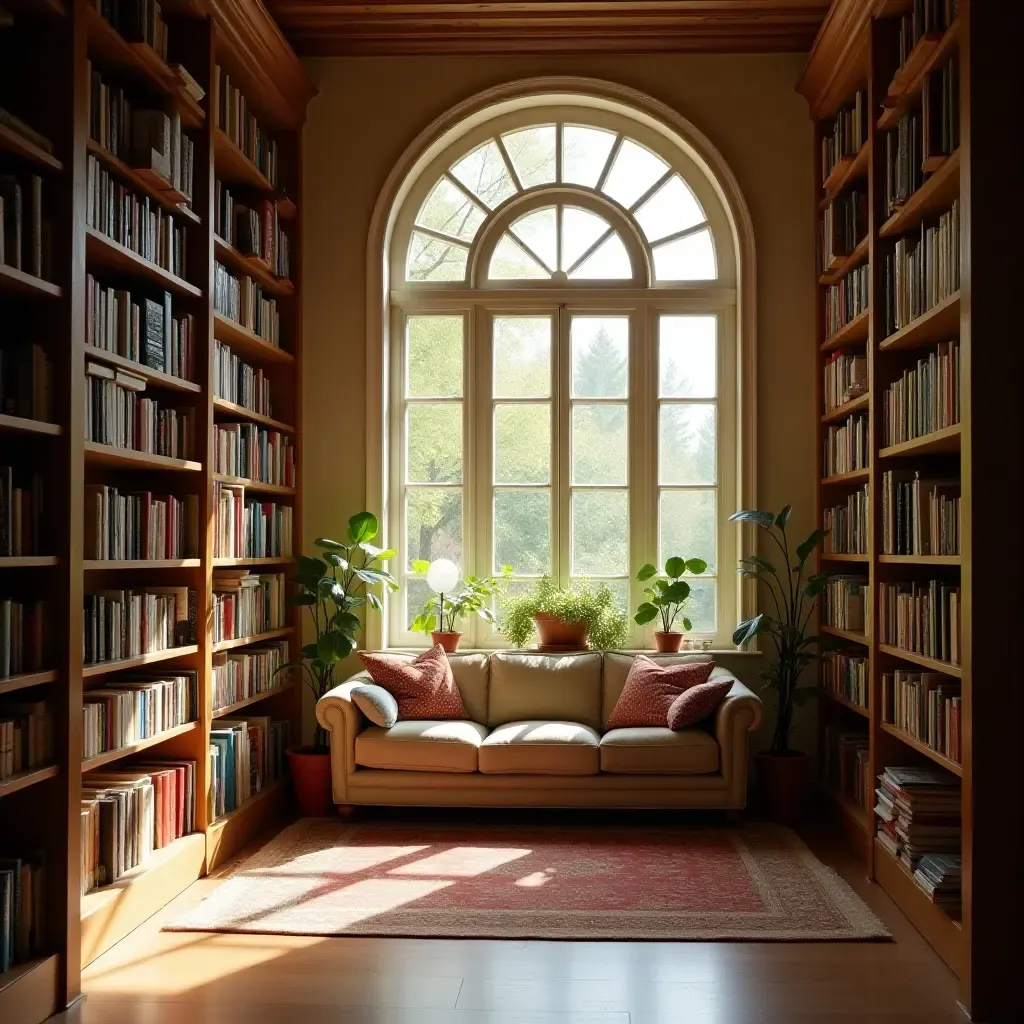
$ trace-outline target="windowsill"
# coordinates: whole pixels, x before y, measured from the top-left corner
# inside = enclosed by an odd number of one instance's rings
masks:
[[[707,650],[680,650],[677,655],[704,654],[719,656],[747,658],[763,656],[764,652],[755,650],[738,650],[734,648],[714,648]],[[529,648],[502,647],[484,648],[460,647],[456,654],[521,653],[525,654],[550,653],[533,650]],[[654,649],[630,648],[628,649],[616,649],[606,652],[581,651],[567,653],[607,653],[633,655],[643,654],[652,655],[660,653]],[[424,647],[398,646],[390,646],[383,649],[384,653],[400,653],[404,654],[419,653],[427,648]]]

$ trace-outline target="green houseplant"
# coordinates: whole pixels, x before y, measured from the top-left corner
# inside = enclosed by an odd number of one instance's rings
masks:
[[[628,635],[627,617],[616,608],[612,591],[604,584],[594,587],[582,579],[569,588],[559,587],[549,576],[543,576],[529,592],[502,601],[503,622],[501,626],[501,635],[516,647],[524,647],[536,630],[539,635],[539,648],[555,650],[584,649],[588,643],[593,649],[604,650],[623,646]]]
[[[345,542],[320,537],[313,542],[321,551],[317,556],[298,556],[295,582],[300,590],[289,599],[292,605],[305,608],[309,612],[316,638],[302,647],[300,658],[287,663],[277,671],[299,668],[303,679],[317,701],[336,685],[335,671],[339,663],[356,649],[362,623],[357,612],[368,607],[380,612],[382,605],[376,589],[398,590],[398,585],[384,566],[396,550],[382,550],[372,543],[380,530],[376,516],[362,511],[349,519]],[[330,764],[327,732],[317,723],[313,747],[291,748],[288,753],[294,787],[303,817],[323,817],[331,812]]]
[[[491,599],[498,593],[513,570],[511,566],[505,565],[499,577],[468,577],[463,580],[461,590],[451,594],[435,594],[426,601],[421,612],[414,620],[411,626],[412,631],[431,635],[432,642],[441,645],[446,652],[453,653],[457,650],[462,633],[455,630],[455,623],[475,613],[489,623],[496,622],[491,606]],[[430,568],[430,562],[425,560],[414,560],[411,566],[414,574],[426,576]]]
[[[677,555],[666,560],[663,576],[659,576],[657,567],[649,563],[644,565],[636,575],[639,582],[654,582],[643,590],[647,599],[639,605],[633,620],[639,625],[645,625],[660,617],[661,629],[654,632],[657,651],[663,653],[674,653],[679,651],[683,634],[672,629],[690,597],[691,589],[690,584],[681,578],[686,572],[699,576],[707,570],[707,562],[699,558],[684,559]],[[692,622],[683,615],[682,624],[687,633],[692,629]]]
[[[787,504],[778,514],[754,510],[736,512],[730,520],[752,524],[770,538],[781,559],[781,565],[757,554],[742,558],[737,572],[744,578],[756,581],[759,593],[769,601],[771,608],[737,624],[732,639],[738,647],[761,635],[771,643],[769,667],[761,673],[766,689],[774,690],[778,714],[769,750],[756,754],[759,782],[772,818],[789,824],[799,817],[806,795],[808,768],[807,755],[789,746],[795,709],[817,698],[820,692],[816,684],[801,685],[802,672],[820,657],[821,648],[831,644],[808,631],[816,603],[832,576],[826,572],[807,573],[808,561],[828,532],[818,528],[793,549],[786,531],[793,507]]]

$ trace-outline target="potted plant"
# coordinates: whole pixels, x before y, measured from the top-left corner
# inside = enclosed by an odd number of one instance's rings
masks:
[[[786,529],[793,508],[787,504],[778,514],[754,510],[737,512],[730,520],[753,524],[770,537],[782,559],[779,568],[769,558],[753,555],[741,559],[737,572],[744,578],[757,581],[759,591],[768,597],[772,609],[737,624],[732,640],[739,647],[758,636],[765,636],[771,641],[771,663],[761,674],[766,688],[776,691],[777,719],[769,750],[755,754],[759,785],[771,818],[790,825],[798,819],[805,803],[808,778],[808,755],[789,746],[794,711],[820,695],[817,684],[799,685],[803,671],[820,657],[821,648],[832,645],[821,637],[807,633],[814,607],[832,575],[825,573],[805,574],[808,560],[828,531],[816,529],[792,551]]]
[[[657,568],[652,563],[645,564],[638,572],[637,579],[641,582],[655,581],[643,590],[647,598],[638,608],[633,620],[639,625],[646,625],[660,616],[662,628],[654,633],[657,652],[663,653],[675,653],[679,651],[683,634],[672,629],[690,596],[691,590],[690,584],[681,578],[686,571],[698,576],[707,570],[707,562],[699,558],[684,559],[677,555],[666,560],[663,577],[659,577]],[[685,615],[682,619],[682,625],[687,632],[692,631],[692,623]]]
[[[582,650],[589,644],[592,648],[602,650],[620,647],[625,643],[628,633],[627,617],[616,608],[612,592],[604,583],[594,588],[586,580],[579,581],[570,588],[559,587],[550,577],[544,575],[530,591],[502,602],[503,622],[500,630],[503,637],[517,647],[523,647],[536,631],[539,636],[539,650]]]
[[[414,632],[429,633],[434,644],[440,644],[447,653],[454,653],[458,648],[462,633],[455,630],[455,623],[474,613],[493,625],[495,619],[490,600],[500,589],[513,570],[511,566],[504,566],[500,577],[467,577],[463,582],[461,590],[453,594],[434,586],[453,588],[458,582],[458,568],[444,559],[433,563],[423,560],[413,560],[412,565],[413,572],[427,577],[436,593],[425,602],[421,612],[413,621],[411,628]],[[437,571],[440,562],[447,562],[440,568],[446,572],[443,579]],[[454,579],[448,569],[449,565],[454,572]],[[431,581],[431,573],[439,578]]]
[[[374,589],[381,586],[394,591],[399,587],[383,564],[396,554],[395,550],[382,550],[371,543],[378,534],[378,520],[370,512],[361,512],[349,519],[346,543],[320,537],[313,542],[323,551],[315,557],[298,556],[295,581],[300,591],[289,599],[291,605],[307,608],[315,631],[315,640],[301,647],[301,658],[286,663],[277,671],[298,668],[317,701],[337,684],[334,674],[337,664],[356,649],[361,623],[356,611],[367,606],[381,612],[383,604]],[[292,748],[287,751],[295,793],[303,817],[321,817],[329,815],[333,808],[328,739],[326,731],[317,723],[313,746]]]

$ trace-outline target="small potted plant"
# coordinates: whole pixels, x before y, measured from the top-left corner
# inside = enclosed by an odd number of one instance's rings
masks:
[[[457,652],[462,633],[455,630],[455,623],[475,613],[492,625],[496,620],[490,602],[513,571],[511,566],[503,566],[501,577],[466,577],[459,592],[452,593],[458,582],[458,568],[450,561],[443,559],[437,561],[416,560],[412,562],[412,572],[425,577],[436,594],[426,601],[421,612],[410,627],[415,632],[429,633],[434,644],[440,644],[447,653]]]
[[[289,599],[290,604],[308,609],[315,632],[315,640],[301,647],[301,657],[280,667],[278,672],[298,668],[317,701],[337,684],[334,673],[338,663],[356,649],[358,635],[362,625],[356,611],[365,607],[382,610],[382,603],[374,588],[384,587],[395,592],[399,587],[383,564],[396,554],[396,550],[383,550],[372,544],[380,529],[376,517],[368,512],[361,512],[349,519],[346,543],[322,537],[313,542],[322,552],[314,557],[298,556],[296,580],[300,591]],[[293,785],[302,815],[306,817],[324,817],[332,812],[330,757],[327,731],[317,723],[313,746],[287,750]]]
[[[539,638],[538,651],[584,650],[588,644],[594,649],[605,650],[623,646],[628,636],[628,624],[626,616],[616,608],[613,593],[604,583],[594,588],[586,580],[579,581],[570,588],[559,587],[549,576],[540,579],[530,592],[502,601],[503,621],[501,627],[501,635],[516,647],[523,647],[536,632]]]
[[[640,582],[654,582],[643,590],[647,598],[637,609],[634,620],[638,625],[646,625],[660,616],[662,628],[654,633],[656,648],[659,653],[675,653],[679,651],[683,635],[673,628],[690,596],[691,590],[690,584],[681,578],[686,571],[698,576],[707,570],[707,562],[699,558],[685,559],[674,555],[665,562],[664,577],[658,576],[658,569],[652,564],[646,564],[638,571],[637,578]],[[692,630],[692,622],[683,615],[682,622],[683,628],[688,632]]]

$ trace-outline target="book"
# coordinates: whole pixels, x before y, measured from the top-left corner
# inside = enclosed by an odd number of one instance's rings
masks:
[[[46,628],[51,612],[47,602],[0,597],[0,680],[22,674],[38,672],[43,669],[46,646]]]
[[[34,470],[0,465],[0,557],[16,557],[42,554],[41,523],[45,511],[44,496],[44,483],[42,475]]]
[[[294,512],[293,507],[255,498],[246,498],[244,485],[235,485],[214,481],[214,557],[240,558],[251,557],[286,557],[293,555],[292,540]]]
[[[226,267],[217,262],[214,267],[214,310],[241,325],[272,346],[281,348],[280,315],[276,300],[266,296],[262,287],[246,274],[238,277],[229,272]]]
[[[882,674],[882,720],[893,725],[958,764],[961,758],[960,734],[961,700],[961,685],[959,681],[935,672],[900,669]]]
[[[37,343],[15,342],[0,347],[0,413],[49,422],[53,422],[53,363],[43,346]]]
[[[272,417],[271,383],[263,368],[253,366],[243,361],[224,343],[215,338],[214,345],[213,380],[214,395],[265,416]]]
[[[289,660],[289,644],[287,640],[279,640],[234,651],[215,653],[213,657],[211,696],[212,711],[219,711],[238,702],[281,687],[289,680],[287,674],[280,671]]]
[[[959,663],[960,606],[960,588],[944,580],[880,583],[878,593],[878,636],[880,643],[954,665]]]
[[[860,353],[837,351],[827,357],[823,371],[824,377],[824,412],[831,412],[846,403],[865,394],[868,387],[866,357]]]
[[[295,445],[293,439],[279,431],[271,430],[247,423],[216,423],[214,427],[213,446],[214,471],[225,475],[285,486],[294,486],[296,479]]]
[[[195,621],[196,591],[185,587],[151,587],[141,590],[101,590],[85,596],[83,611],[83,660],[86,665],[127,659],[195,643]]]
[[[53,716],[45,700],[21,701],[0,697],[0,781],[24,771],[33,771],[52,763],[54,759],[54,733]]]
[[[831,791],[845,797],[866,811],[871,807],[869,803],[872,793],[868,760],[869,745],[867,731],[863,729],[846,730],[831,724],[824,729],[822,753],[822,771],[824,780]]]
[[[260,171],[269,181],[272,187],[278,187],[279,160],[277,143],[263,126],[250,108],[245,96],[222,67],[218,64],[215,69],[216,124]]]
[[[933,352],[921,357],[886,388],[883,409],[883,428],[884,446],[893,446],[960,423],[960,346],[957,340],[939,343]]]
[[[217,569],[213,575],[213,637],[215,642],[257,635],[272,629],[283,628],[287,623],[286,599],[287,593],[285,573],[255,574],[243,569],[234,572]]]
[[[882,844],[913,873],[925,856],[940,854],[959,855],[961,835],[961,787],[957,778],[939,769],[895,766],[886,766],[875,791],[877,801],[874,811],[877,821],[877,835]]]
[[[87,559],[100,560],[171,559],[197,557],[199,549],[199,495],[187,495],[182,498],[149,492],[122,493],[112,485],[86,484],[84,490],[84,554]]]
[[[842,423],[829,425],[826,430],[823,445],[823,476],[828,477],[845,474],[868,468],[869,460],[869,436],[867,415],[863,413],[855,413],[846,418]]]
[[[870,504],[867,483],[851,491],[844,504],[824,508],[822,525],[826,533],[822,543],[824,553],[834,554],[867,554],[869,541],[869,524]]]
[[[822,593],[821,604],[822,623],[831,627],[851,632],[864,632],[868,597],[867,591],[868,581],[866,576],[856,575],[831,577]]]
[[[826,691],[862,708],[868,709],[868,657],[846,651],[823,651],[822,656],[822,683]]]
[[[961,520],[960,481],[956,478],[921,478],[919,471],[893,470],[883,472],[881,493],[882,549],[885,554],[954,556],[960,554]]]
[[[830,337],[868,308],[870,296],[870,266],[866,264],[854,268],[835,284],[827,286],[825,293],[825,324],[826,336]]]
[[[828,179],[833,169],[841,159],[855,157],[867,140],[869,110],[867,100],[867,91],[862,89],[857,92],[852,102],[840,108],[835,117],[823,126],[821,161],[821,178],[822,184]]]

